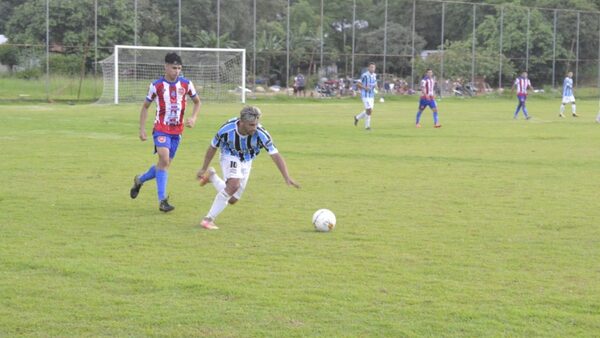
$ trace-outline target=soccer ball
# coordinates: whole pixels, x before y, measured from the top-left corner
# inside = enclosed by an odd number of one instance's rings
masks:
[[[327,209],[319,209],[314,213],[312,218],[312,222],[316,230],[320,232],[327,232],[331,230],[335,227],[336,223],[336,218],[335,214],[331,211]]]
[[[381,97],[379,101],[380,103],[384,103],[385,101],[383,97]]]

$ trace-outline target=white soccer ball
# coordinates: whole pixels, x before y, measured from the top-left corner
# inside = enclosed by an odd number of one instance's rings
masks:
[[[336,224],[336,218],[335,214],[331,211],[327,209],[319,209],[314,213],[312,218],[312,222],[316,230],[320,232],[327,232],[333,230]]]
[[[381,97],[379,101],[380,103],[384,103],[385,101],[383,97]]]

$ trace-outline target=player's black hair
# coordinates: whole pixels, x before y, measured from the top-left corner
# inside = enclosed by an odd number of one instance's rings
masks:
[[[368,66],[373,65],[375,65],[375,62],[370,62],[369,61]]]
[[[176,53],[175,52],[171,52],[171,53],[166,54],[165,59],[165,63],[169,64],[178,65],[182,65],[182,61],[180,56]]]

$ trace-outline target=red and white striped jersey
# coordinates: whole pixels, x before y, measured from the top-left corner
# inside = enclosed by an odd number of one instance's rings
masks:
[[[427,76],[425,76],[421,81],[421,98],[429,100],[434,99],[435,95],[434,88],[435,83],[434,79]]]
[[[192,98],[197,95],[196,89],[191,81],[183,77],[179,77],[175,82],[170,82],[162,77],[150,84],[148,93],[146,100],[149,102],[155,101],[157,105],[155,121],[154,122],[154,130],[170,134],[180,135],[183,131],[183,121],[186,105],[186,94]]]
[[[527,95],[527,88],[531,86],[531,82],[528,78],[518,77],[515,81],[514,85],[516,86],[517,94],[518,95]]]

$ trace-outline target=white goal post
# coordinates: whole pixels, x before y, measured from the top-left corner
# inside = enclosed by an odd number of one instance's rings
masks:
[[[170,52],[176,52],[181,56],[183,63],[182,75],[193,82],[202,100],[223,102],[228,101],[246,102],[246,49],[168,47],[133,46],[121,45],[115,45],[113,54],[100,62],[103,74],[103,92],[98,103],[142,102],[145,97],[150,83],[164,75],[164,56]]]

